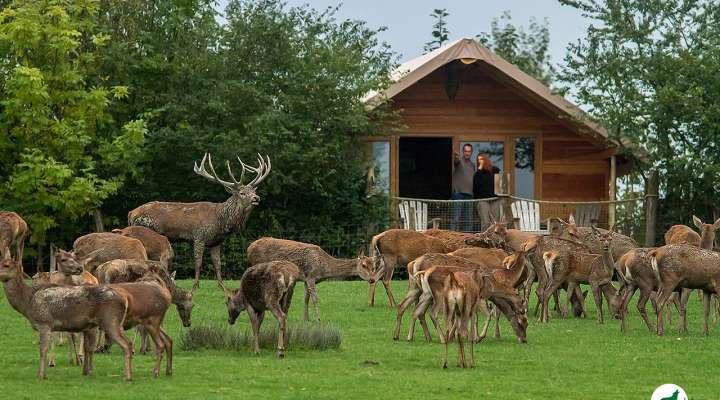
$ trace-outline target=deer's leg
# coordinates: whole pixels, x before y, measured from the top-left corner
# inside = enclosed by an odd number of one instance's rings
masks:
[[[254,337],[253,346],[253,353],[259,356],[260,350],[259,340],[260,334],[260,327],[264,318],[264,311],[255,311],[250,305],[246,309],[250,317],[251,325],[253,332]]]
[[[309,310],[310,292],[308,283],[305,280],[304,285],[304,321],[309,321]]]
[[[675,283],[667,283],[662,286],[658,290],[656,299],[657,303],[657,334],[660,336],[664,335],[663,318],[663,310],[669,298],[672,294],[675,287]]]
[[[500,313],[497,307],[493,310],[493,315],[495,319],[495,338],[501,338],[500,329],[499,323],[500,319]]]
[[[622,299],[619,312],[620,312],[620,326],[621,332],[626,332],[626,318],[628,310],[629,301],[633,296],[636,290],[636,286],[633,284],[628,284],[625,288]]]
[[[52,330],[48,327],[44,326],[39,328],[40,366],[38,372],[38,379],[47,379],[46,365],[47,367],[47,354],[52,342]]]
[[[80,362],[76,340],[76,335],[73,333],[68,333],[70,345],[68,347],[68,365],[81,365]]]
[[[430,294],[422,293],[418,301],[415,306],[408,326],[408,330],[407,341],[412,341],[414,336],[414,332],[415,322],[420,316],[423,316],[423,321],[425,311],[428,305],[432,301],[432,297]],[[425,332],[426,340],[430,341],[430,336],[429,332]],[[423,328],[425,329],[426,324]]]
[[[162,340],[164,340],[164,344],[165,348],[167,361],[166,366],[166,375],[171,377],[172,373],[172,368],[173,342],[169,335],[163,330],[161,326],[159,328]]]
[[[710,308],[710,297],[711,293],[707,291],[703,291],[704,316],[704,335],[706,338],[709,334],[708,323]]]
[[[648,299],[650,299],[652,292],[649,288],[644,288],[640,287],[640,296],[637,303],[637,308],[643,320],[650,332],[652,332],[654,329],[648,317],[647,313],[646,306]],[[628,304],[632,296],[632,292],[627,299]]]
[[[531,291],[532,291],[532,287],[536,277],[536,272],[535,274],[534,268],[528,268],[528,274],[526,279],[523,285],[524,285],[524,298],[526,303],[529,304],[529,300]],[[531,265],[529,263],[529,261],[527,265]]]
[[[308,286],[315,310],[315,316],[317,321],[320,321],[319,300],[319,298],[317,292],[316,285],[314,280],[309,280],[311,281],[307,281]]]
[[[54,340],[57,333],[53,333],[52,335],[51,333],[51,338],[49,346],[49,355],[48,366],[53,367],[57,366],[56,365],[56,347],[55,340]]]
[[[20,272],[24,274],[23,260],[23,256],[24,246],[25,235],[18,237],[16,242],[17,258],[18,268],[19,266]]]
[[[484,324],[480,334],[473,338],[475,341],[479,343],[483,341],[487,334],[490,322],[491,322],[492,314],[487,304],[484,300],[480,300],[478,306],[480,311],[484,314],[485,318]]]
[[[279,304],[273,304],[268,306],[274,317],[278,320],[279,326],[278,334],[277,353],[278,358],[284,358],[285,347],[284,344],[284,340],[286,325],[286,315],[281,309]]]
[[[460,365],[463,369],[467,367],[465,351],[464,346],[464,338],[465,334],[464,331],[465,327],[463,326],[465,321],[462,320],[462,317],[457,318],[457,329],[458,343],[459,347],[458,349],[460,361]]]
[[[375,292],[377,281],[374,282],[370,283],[369,284],[369,290],[370,288],[369,295],[369,307],[374,307]]]
[[[391,279],[389,280],[383,280],[382,282],[384,286],[386,293],[388,297],[390,307],[394,307],[397,305],[395,300],[393,294],[391,287]]]
[[[221,249],[220,245],[209,248],[210,252],[211,260],[213,264],[215,270],[218,283],[219,285],[223,282],[221,270]]]
[[[452,322],[451,319],[452,318],[447,305],[444,306],[445,331],[441,336],[441,341],[444,345],[444,349],[443,362],[442,368],[447,368],[448,349],[448,345]]]
[[[396,321],[395,327],[393,333],[393,340],[399,340],[401,326],[403,315],[406,310],[412,303],[417,301],[421,293],[421,289],[415,284],[409,282],[409,289],[405,297],[398,306]]]
[[[679,303],[679,311],[681,319],[680,326],[680,332],[688,332],[688,325],[686,313],[687,304],[690,296],[691,290],[683,288],[681,292],[681,295]]]
[[[94,328],[83,332],[83,339],[82,344],[84,348],[83,367],[83,375],[88,376],[92,374],[93,354],[96,346],[97,330]]]
[[[549,306],[550,296],[555,296],[559,287],[561,286],[561,282],[552,282],[549,287],[545,289],[542,299],[542,308],[541,306],[542,313],[540,322],[547,323],[549,322]]]
[[[114,324],[111,329],[107,329],[105,333],[109,336],[111,340],[119,345],[123,351],[124,355],[124,373],[125,379],[129,381],[132,380],[132,363],[133,347],[128,339],[124,334],[122,326],[119,324]]]
[[[155,345],[155,362],[153,370],[153,377],[156,378],[159,376],[159,373],[163,355],[165,351],[164,346],[165,342],[161,336],[159,325],[159,321],[149,321],[144,325],[144,330],[151,338]]]
[[[193,248],[195,260],[195,278],[193,286],[193,291],[198,289],[200,285],[199,283],[200,277],[200,273],[203,261],[203,257],[205,246],[204,242],[197,240],[195,240],[193,244]]]
[[[600,325],[604,323],[603,315],[602,298],[602,293],[598,285],[591,285],[592,292],[594,301],[596,306],[596,312],[597,320]]]
[[[442,336],[442,332],[437,318],[440,311],[440,307],[435,304],[434,303],[430,313],[430,317],[433,324],[435,328],[437,333],[440,337]]]

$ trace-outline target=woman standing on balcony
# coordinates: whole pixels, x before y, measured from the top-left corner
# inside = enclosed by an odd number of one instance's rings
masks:
[[[496,197],[495,190],[495,174],[500,172],[499,168],[492,165],[492,163],[487,154],[480,153],[477,158],[477,169],[473,177],[473,197],[476,199],[486,199]],[[477,206],[477,210],[481,223],[481,230],[487,229],[491,222],[491,214],[495,214],[495,201],[480,201]]]

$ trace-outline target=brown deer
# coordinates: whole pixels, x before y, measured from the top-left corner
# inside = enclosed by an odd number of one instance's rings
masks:
[[[392,308],[397,304],[392,293],[391,282],[394,271],[397,264],[403,265],[427,253],[446,253],[451,251],[446,242],[438,238],[429,236],[416,231],[400,229],[391,229],[374,236],[371,241],[370,255],[375,261],[375,270],[383,274],[382,282],[389,300],[389,304]],[[375,294],[375,282],[371,282],[369,306],[374,306]]]
[[[98,280],[91,274],[83,269],[82,265],[72,252],[67,252],[58,248],[55,253],[55,259],[58,269],[52,273],[44,272],[40,272],[33,277],[33,285],[45,284],[74,286],[81,285],[89,285],[98,286]],[[78,352],[76,337],[74,333],[70,333],[69,360],[69,364],[81,365],[81,357],[84,355],[81,347]],[[54,343],[51,343],[49,366],[56,366],[55,359]],[[64,342],[63,332],[59,332],[58,345]]]
[[[244,310],[248,312],[254,336],[253,352],[258,355],[260,351],[259,343],[260,327],[262,323],[265,311],[269,310],[278,321],[279,327],[277,349],[277,356],[283,359],[285,350],[286,320],[292,298],[295,283],[301,278],[301,272],[297,265],[288,261],[273,261],[254,265],[246,270],[241,279],[239,289],[233,290],[223,287],[226,297],[226,303],[228,311],[228,324],[233,325],[240,313]]]
[[[164,264],[166,269],[170,270],[174,252],[168,238],[144,226],[132,226],[119,229],[114,229],[112,232],[137,239],[141,241],[147,253],[148,259],[158,261]]]
[[[162,328],[165,314],[171,303],[171,295],[167,288],[153,279],[146,281],[113,284],[105,286],[123,295],[126,299],[127,309],[122,325],[123,329],[127,330],[137,326],[142,326],[152,339],[155,346],[156,361],[153,371],[153,376],[158,378],[163,355],[166,354],[166,376],[172,375],[172,352],[173,344],[172,340]],[[115,337],[106,330],[106,344],[118,341]],[[124,345],[118,342],[121,347]]]
[[[712,250],[715,237],[715,232],[720,226],[720,218],[716,220],[713,224],[707,224],[702,222],[697,216],[693,215],[692,217],[694,224],[700,232],[699,234],[686,225],[673,225],[665,234],[665,242],[667,245],[672,244],[688,244],[705,249]]]
[[[689,289],[698,289],[703,291],[704,307],[704,335],[708,336],[708,319],[711,294],[717,295],[720,287],[720,254],[712,251],[685,244],[675,244],[664,246],[649,252],[648,255],[659,286],[657,297],[657,310],[662,310],[669,298],[678,288]],[[657,311],[657,335],[664,335],[662,312]]]
[[[508,257],[500,263],[496,264],[480,259],[473,261],[448,255],[429,253],[412,262],[412,272],[409,268],[408,274],[412,277],[418,273],[435,265],[443,265],[449,267],[472,270],[479,270],[493,278],[495,282],[508,287],[516,288],[523,283],[525,271],[525,257],[527,249],[523,248],[517,253]],[[430,341],[430,336],[424,318],[425,313],[430,304],[430,299],[427,295],[423,300],[422,294],[426,291],[423,289],[419,295],[415,294],[417,303],[412,315],[409,325],[408,340],[413,340],[415,322],[418,318],[423,329],[426,340]],[[478,336],[476,332],[473,325],[473,339],[479,342],[485,338],[492,315],[483,304],[479,305],[481,311],[485,314],[486,318],[482,331]],[[398,337],[403,310],[399,308],[394,337]],[[496,328],[495,336],[499,338],[499,313],[495,312]],[[435,318],[439,309],[435,309],[435,314],[431,314],[432,321],[437,330],[439,326]],[[415,292],[415,288],[411,287],[408,293]],[[522,344],[522,336],[516,331]],[[419,286],[419,281],[414,284]],[[416,277],[411,280],[417,281]],[[442,335],[438,336],[442,339]]]
[[[23,257],[24,241],[28,233],[28,228],[27,224],[17,213],[10,211],[0,211],[0,251],[4,259],[11,258],[10,248],[14,243],[16,246],[16,261],[23,272]]]
[[[357,276],[374,284],[377,275],[372,259],[361,254],[355,259],[343,259],[332,257],[317,245],[268,237],[262,237],[249,245],[247,251],[247,258],[251,265],[256,265],[273,261],[288,261],[294,263],[300,270],[300,280],[305,283],[304,311],[304,320],[309,320],[309,301],[311,297],[315,308],[316,319],[320,320],[319,301],[317,293],[316,284],[329,279],[342,279]]]
[[[472,233],[459,232],[450,230],[436,229],[429,229],[421,233],[442,240],[445,244],[449,252],[464,248],[470,248],[475,247],[468,244],[467,240],[474,238],[474,234]]]
[[[32,287],[22,281],[22,272],[17,264],[9,259],[0,260],[0,281],[2,281],[7,299],[11,306],[29,321],[33,329],[39,332],[40,363],[37,378],[46,379],[47,354],[51,343],[53,331],[83,332],[85,358],[83,362],[83,375],[92,375],[92,363],[96,336],[94,328],[101,328],[120,344],[124,352],[124,375],[127,380],[132,380],[132,346],[123,333],[122,326],[128,307],[128,298],[121,292],[107,286],[71,286],[39,285]]]
[[[577,227],[574,216],[570,215],[568,223],[559,219],[561,228],[562,228],[558,236],[572,240],[576,240],[586,245],[591,253],[598,254],[602,254],[604,246],[601,235],[610,235],[610,249],[612,253],[613,259],[618,260],[626,253],[631,250],[639,247],[637,243],[631,238],[614,231],[612,226],[609,230],[593,227]]]
[[[548,309],[549,295],[559,289],[563,283],[568,282],[567,293],[573,293],[580,283],[585,283],[591,286],[596,305],[598,323],[603,324],[602,297],[603,293],[607,299],[611,314],[619,314],[621,299],[617,291],[612,285],[612,277],[614,266],[610,244],[612,237],[611,233],[603,233],[595,232],[601,240],[603,245],[603,254],[599,255],[580,251],[576,248],[569,251],[555,249],[543,252],[542,255],[548,279],[547,288],[543,301],[544,321],[548,320]]]
[[[97,266],[105,262],[117,259],[123,259],[148,260],[147,254],[142,242],[137,239],[103,231],[102,233],[91,233],[80,237],[76,239],[73,245],[73,252],[82,262],[86,270],[93,272]]]
[[[118,259],[104,263],[97,267],[96,273],[101,284],[109,284],[145,281],[155,281],[168,289],[171,295],[171,303],[175,305],[183,326],[191,327],[191,315],[194,307],[193,298],[193,292],[189,292],[176,285],[173,274],[169,274],[161,262]],[[140,330],[141,341],[140,354],[146,354],[149,344],[145,330]],[[112,342],[106,341],[104,345],[98,349],[102,352],[108,352]]]
[[[652,269],[649,253],[657,248],[637,248],[631,250],[626,253],[617,261],[616,266],[617,270],[622,271],[620,275],[625,283],[625,291],[622,298],[622,303],[620,308],[621,332],[626,330],[625,322],[628,305],[636,290],[640,289],[640,296],[637,303],[637,308],[642,318],[648,329],[652,332],[654,329],[648,317],[646,309],[646,304],[649,299],[652,299],[654,307],[657,307],[656,300],[652,297],[653,291],[659,290],[658,281]],[[680,303],[677,296],[673,296],[673,300],[677,308],[680,312],[682,321],[681,329],[686,328],[685,308]],[[669,305],[667,306],[668,316],[670,315]]]
[[[525,314],[524,302],[515,289],[503,285],[497,282],[490,276],[477,269],[465,269],[456,267],[436,266],[420,272],[414,277],[421,282],[423,290],[423,299],[420,304],[426,304],[430,302],[434,304],[431,316],[439,332],[439,327],[436,322],[436,316],[442,308],[448,305],[446,295],[447,281],[449,274],[455,274],[456,278],[463,274],[471,280],[462,283],[474,282],[483,291],[470,291],[475,294],[474,298],[466,298],[470,302],[456,307],[455,312],[461,311],[460,321],[465,327],[447,325],[444,333],[440,333],[441,339],[447,347],[452,331],[457,329],[462,337],[467,337],[467,325],[473,318],[480,303],[489,300],[495,302],[512,322],[521,343],[526,343],[526,335],[527,321]],[[449,315],[446,315],[446,324],[449,322]],[[446,357],[444,357],[444,367],[446,367]],[[445,308],[446,313],[452,310]],[[449,304],[454,305],[454,301]]]
[[[247,220],[252,210],[258,203],[260,199],[256,192],[257,186],[267,177],[271,170],[271,165],[269,157],[264,158],[258,154],[258,167],[248,166],[239,159],[242,169],[240,180],[236,180],[228,162],[227,167],[231,182],[220,179],[214,169],[210,155],[206,152],[199,166],[195,163],[193,172],[224,187],[231,196],[223,203],[200,202],[190,203],[168,202],[151,202],[140,206],[128,213],[128,225],[145,226],[173,240],[187,241],[193,243],[195,262],[195,278],[193,288],[199,288],[200,270],[202,265],[204,250],[208,247],[218,281],[222,283],[221,262],[221,245],[226,236],[232,233],[239,233],[243,231]],[[246,184],[242,183],[246,170],[256,174],[254,178]],[[206,160],[210,170],[210,174],[206,169]]]

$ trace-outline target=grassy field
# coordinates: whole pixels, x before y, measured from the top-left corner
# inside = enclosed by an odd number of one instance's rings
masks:
[[[390,336],[396,312],[388,307],[383,292],[378,306],[367,308],[367,284],[363,282],[328,282],[319,285],[322,318],[341,326],[343,340],[340,350],[290,350],[282,361],[265,349],[260,356],[253,356],[248,349],[237,351],[183,351],[179,349],[182,328],[174,308],[169,311],[165,326],[175,341],[174,377],[151,378],[152,356],[134,357],[134,382],[122,382],[122,358],[117,346],[111,355],[96,355],[94,377],[83,377],[79,368],[67,366],[64,347],[58,349],[58,367],[49,369],[47,382],[35,380],[38,358],[37,335],[23,317],[14,311],[0,292],[0,357],[2,398],[14,399],[67,398],[142,398],[259,398],[286,399],[307,398],[320,399],[357,398],[441,398],[546,399],[649,399],[654,388],[664,383],[677,383],[694,399],[716,399],[720,390],[716,353],[720,334],[714,324],[709,338],[702,337],[702,305],[693,294],[690,303],[690,334],[678,335],[674,325],[663,338],[651,335],[643,325],[633,303],[628,333],[621,334],[616,320],[599,327],[595,320],[592,301],[588,301],[591,319],[552,320],[549,325],[538,325],[532,317],[526,345],[518,345],[507,322],[503,320],[502,339],[489,338],[476,348],[476,369],[462,370],[454,366],[456,346],[450,348],[451,369],[440,369],[442,346],[435,342],[427,345],[417,330],[415,342],[393,341]],[[205,281],[196,298],[193,325],[225,325],[227,318],[222,292],[210,281]],[[290,314],[290,320],[302,319],[302,287],[299,283]],[[249,329],[247,315],[243,314],[234,328]],[[397,296],[403,296],[406,282],[394,281]],[[264,324],[276,326],[275,320],[268,314]]]

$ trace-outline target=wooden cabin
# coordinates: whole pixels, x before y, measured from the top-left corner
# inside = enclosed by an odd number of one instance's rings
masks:
[[[509,175],[509,193],[520,197],[541,200],[574,201],[593,201],[614,199],[614,184],[616,176],[630,170],[630,162],[617,155],[618,146],[602,127],[592,122],[582,110],[562,97],[552,93],[549,88],[470,38],[464,38],[401,65],[393,74],[394,83],[382,93],[370,93],[364,100],[369,109],[384,101],[390,100],[393,108],[398,111],[405,129],[385,137],[367,137],[368,143],[380,175],[375,178],[394,196],[429,199],[449,199],[451,195],[452,158],[455,151],[462,153],[462,147],[466,142],[473,145],[473,162],[478,152],[489,153],[493,164]],[[602,218],[607,222],[607,210]]]

